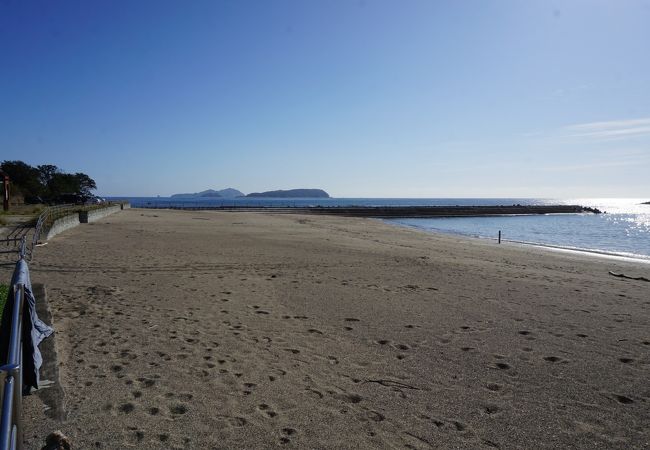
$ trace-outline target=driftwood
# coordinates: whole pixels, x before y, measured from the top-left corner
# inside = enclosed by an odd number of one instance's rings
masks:
[[[609,270],[609,274],[616,277],[634,280],[644,281],[646,282],[650,282],[650,279],[640,276],[641,277],[636,277],[628,276],[622,273],[617,273],[610,271]]]

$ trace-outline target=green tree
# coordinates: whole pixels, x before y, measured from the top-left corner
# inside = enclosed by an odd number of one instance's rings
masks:
[[[63,194],[77,194],[78,182],[74,174],[60,173],[54,173],[49,183],[49,188],[50,194],[54,197]]]
[[[77,193],[84,196],[89,197],[93,195],[91,191],[97,188],[95,181],[87,175],[83,173],[75,173],[74,176],[77,183]]]
[[[95,181],[86,174],[79,172],[72,174],[62,172],[57,166],[48,164],[33,167],[21,161],[3,161],[0,165],[0,169],[7,173],[13,185],[13,191],[21,193],[25,198],[26,202],[37,202],[39,197],[48,201],[55,201],[61,194],[76,194],[86,198],[92,196],[92,191],[97,188]]]
[[[9,177],[12,184],[12,191],[21,193],[25,198],[41,196],[42,192],[42,186],[39,182],[38,170],[35,168],[21,161],[14,161],[4,160],[0,166],[0,167]]]

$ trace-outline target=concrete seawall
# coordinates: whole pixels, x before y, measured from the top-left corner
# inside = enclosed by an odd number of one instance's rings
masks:
[[[87,211],[79,211],[59,218],[54,221],[47,232],[45,239],[46,241],[61,233],[82,223],[91,223],[109,215],[120,211],[126,207],[123,205],[113,205],[103,208],[98,208]],[[127,204],[127,209],[131,206]]]
[[[118,212],[122,209],[120,205],[115,205],[104,208],[98,209],[94,209],[87,211],[83,211],[79,212],[79,223],[91,223],[116,212]]]
[[[53,222],[46,235],[45,238],[46,241],[63,232],[80,224],[79,218],[79,214],[75,213],[57,219]]]

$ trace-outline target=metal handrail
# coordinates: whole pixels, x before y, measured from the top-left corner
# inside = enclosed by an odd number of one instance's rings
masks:
[[[25,284],[16,282],[12,286],[14,298],[7,301],[14,301],[10,323],[10,332],[7,353],[7,359],[0,368],[0,450],[23,450],[23,433],[21,420],[22,410],[23,378],[23,313],[25,301]],[[39,215],[30,247],[25,233],[19,238],[9,238],[6,242],[13,241],[15,246],[19,240],[18,249],[19,261],[25,261],[32,256],[34,246],[38,243],[41,233],[54,220],[62,216],[77,205],[64,205],[48,208]],[[13,273],[12,280],[18,280],[19,264]]]
[[[0,253],[13,253],[16,250],[23,258],[31,261],[34,249],[40,241],[42,235],[47,232],[55,220],[70,214],[78,213],[78,211],[90,208],[89,206],[69,204],[50,206],[44,209],[37,218],[36,223],[33,227],[34,231],[31,237],[31,242],[28,242],[27,237],[32,227],[31,225],[22,225],[15,228],[6,238],[0,239],[0,243],[5,243],[7,247],[13,243],[14,249],[19,242],[19,249],[15,250],[0,251]],[[116,203],[109,202],[104,206],[110,206]]]
[[[61,216],[66,212],[73,209],[78,208],[78,205],[68,204],[51,206],[42,211],[37,220],[31,246],[32,250],[37,245],[43,231],[50,223],[52,221]]]
[[[2,390],[0,421],[0,450],[21,450],[23,446],[21,419],[22,410],[23,350],[22,323],[23,308],[25,296],[25,286],[21,284],[13,284],[13,306],[7,363],[0,368],[0,378],[4,383]]]

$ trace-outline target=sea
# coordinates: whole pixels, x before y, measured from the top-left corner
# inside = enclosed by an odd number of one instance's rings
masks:
[[[570,204],[598,208],[604,214],[556,214],[521,216],[432,218],[414,218],[392,219],[385,221],[398,226],[411,227],[430,232],[445,233],[496,240],[500,230],[503,241],[523,244],[538,245],[567,250],[587,252],[609,256],[630,258],[650,262],[650,205],[642,204],[650,199],[646,198],[571,198],[557,199],[523,198],[317,198],[304,199],[252,198],[209,198],[195,199],[163,197],[120,197],[119,200],[128,200],[133,207],[156,208],[166,207],[189,208],[205,206],[226,207],[248,206],[259,207],[404,206],[528,205]]]

